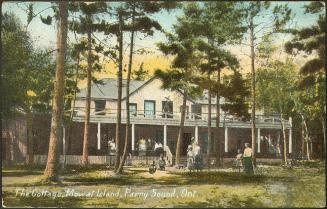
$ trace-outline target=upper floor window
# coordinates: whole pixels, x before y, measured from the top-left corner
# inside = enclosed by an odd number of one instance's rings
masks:
[[[129,103],[129,109],[131,118],[132,117],[136,117],[137,115],[137,104],[135,103]]]
[[[191,111],[194,116],[195,119],[201,119],[202,109],[201,110],[201,105],[199,104],[195,104],[191,105]]]
[[[144,115],[147,116],[154,116],[155,114],[155,101],[153,100],[145,100],[144,103]]]
[[[95,105],[95,114],[100,115],[105,115],[105,111],[106,101],[104,100],[96,100],[94,101]]]
[[[173,102],[171,101],[162,101],[162,113],[163,113],[162,117],[167,118],[173,118]]]

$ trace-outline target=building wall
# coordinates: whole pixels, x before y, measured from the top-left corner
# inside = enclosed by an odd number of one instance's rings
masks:
[[[6,120],[2,122],[2,155],[3,165],[17,163],[23,163],[26,161],[27,149],[27,126],[25,118],[21,117],[17,118],[11,119],[10,120]]]
[[[155,105],[156,111],[162,111],[162,101],[166,101],[166,97],[173,101],[173,112],[179,112],[183,101],[183,95],[180,93],[176,91],[172,91],[161,89],[162,82],[158,79],[154,79],[154,80],[130,96],[130,102],[132,103],[136,103],[137,105],[137,109],[140,110],[144,110],[144,101],[147,100],[154,100],[156,104]],[[187,101],[187,105],[190,107],[192,103],[193,102]],[[124,102],[123,106],[126,110],[126,106]]]
[[[130,96],[130,103],[137,103],[137,110],[140,111],[139,113],[144,111],[144,100],[154,100],[156,104],[155,105],[156,112],[162,112],[162,101],[166,101],[166,97],[173,101],[173,108],[174,114],[180,115],[180,106],[182,105],[183,99],[182,94],[177,91],[173,91],[165,90],[161,88],[163,82],[159,79],[154,79],[146,85],[141,88],[135,92]],[[107,100],[106,103],[107,114],[115,116],[117,107],[117,100]],[[84,114],[85,101],[83,98],[82,100],[77,98],[75,105],[77,107],[81,107],[79,114]],[[202,116],[205,120],[208,116],[208,104],[202,104],[201,110],[203,114]],[[212,104],[211,111],[212,113],[212,117],[216,117],[216,105]],[[93,99],[91,102],[91,113],[95,112],[95,103]],[[192,102],[188,100],[187,105],[189,109],[189,113],[191,113],[191,108]],[[263,115],[263,110],[256,109],[256,114]],[[122,102],[122,109],[126,110],[126,104],[124,99]],[[219,110],[222,115],[224,113],[222,109]],[[249,113],[251,113],[251,109],[249,109]]]

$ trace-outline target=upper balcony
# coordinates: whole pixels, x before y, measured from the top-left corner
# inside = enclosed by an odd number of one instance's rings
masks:
[[[155,111],[157,112],[150,111],[139,110],[135,111],[130,111],[130,120],[131,124],[161,125],[178,126],[180,125],[181,113],[179,112],[169,112]],[[90,120],[91,123],[116,123],[117,114],[117,110],[113,109],[106,109],[99,111],[95,111],[95,109],[91,107]],[[219,127],[240,128],[251,128],[251,120],[245,120],[241,118],[226,114],[222,114],[221,113]],[[272,116],[256,115],[256,128],[281,129],[281,123],[280,118]],[[208,113],[202,113],[198,114],[194,113],[186,113],[184,126],[194,126],[207,127],[208,123]],[[75,107],[73,121],[80,122],[84,122],[85,118],[85,107]],[[126,109],[122,109],[121,112],[122,124],[126,123]],[[284,120],[285,128],[289,130],[292,126],[291,118],[290,120]],[[216,127],[216,115],[214,112],[211,116],[212,120],[211,125],[212,127]]]

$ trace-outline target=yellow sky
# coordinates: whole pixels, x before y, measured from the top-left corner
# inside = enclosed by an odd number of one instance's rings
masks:
[[[144,69],[149,71],[149,78],[153,75],[154,71],[159,68],[164,70],[169,68],[171,64],[172,58],[171,56],[167,57],[160,53],[151,53],[153,54],[141,55],[135,55],[133,59],[133,70],[138,69],[142,61]],[[243,75],[251,72],[251,64],[249,55],[249,50],[246,48],[238,46],[234,46],[229,48],[230,51],[238,57],[241,67],[240,71]],[[113,62],[108,62],[104,64],[104,69],[101,73],[96,72],[94,76],[99,79],[106,78],[112,78],[116,77],[117,67]],[[284,61],[289,56],[281,49],[277,50],[273,56],[273,59]],[[297,67],[298,68],[304,64],[307,60],[312,58],[312,56],[304,58],[301,56],[299,56],[294,59],[294,62]],[[84,88],[86,85],[86,80],[83,80],[78,83],[79,88]],[[128,58],[127,55],[124,59],[124,69],[128,70],[127,69]],[[123,72],[123,77],[126,78],[126,72],[127,71]]]
[[[158,55],[154,54],[149,54],[151,55],[134,56],[133,61],[133,65],[132,70],[134,70],[138,69],[142,62],[144,63],[143,67],[144,69],[149,71],[149,76],[147,77],[151,77],[156,69],[164,69],[162,70],[168,69],[171,63],[172,57],[167,57],[163,55],[159,54]],[[101,72],[95,72],[94,75],[97,79],[108,78],[112,78],[116,77],[117,67],[113,62],[106,62],[104,66],[104,70]],[[80,80],[78,87],[82,88],[86,86],[86,80],[82,80],[81,82]],[[126,69],[127,71],[128,57],[124,57],[124,69]],[[123,77],[126,78],[127,74],[125,70],[123,73]]]

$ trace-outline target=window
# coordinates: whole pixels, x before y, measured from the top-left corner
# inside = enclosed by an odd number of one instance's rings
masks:
[[[105,111],[106,101],[104,100],[97,100],[93,101],[95,102],[95,114],[98,115],[105,115]]]
[[[190,118],[189,115],[189,107],[187,104],[186,107],[185,118],[189,119]],[[182,111],[182,107],[183,107],[181,104],[180,109],[180,114]]]
[[[173,118],[173,102],[171,101],[162,101],[162,113],[163,113],[162,117],[165,118]]]
[[[135,103],[129,103],[129,109],[131,118],[132,117],[136,117],[137,115],[137,104]]]
[[[201,109],[201,105],[199,104],[194,104],[191,106],[191,110],[192,114],[196,115],[193,117],[196,119],[201,119],[201,113],[202,113]]]
[[[144,103],[144,115],[147,117],[156,115],[155,114],[155,101],[151,100],[145,100]]]

